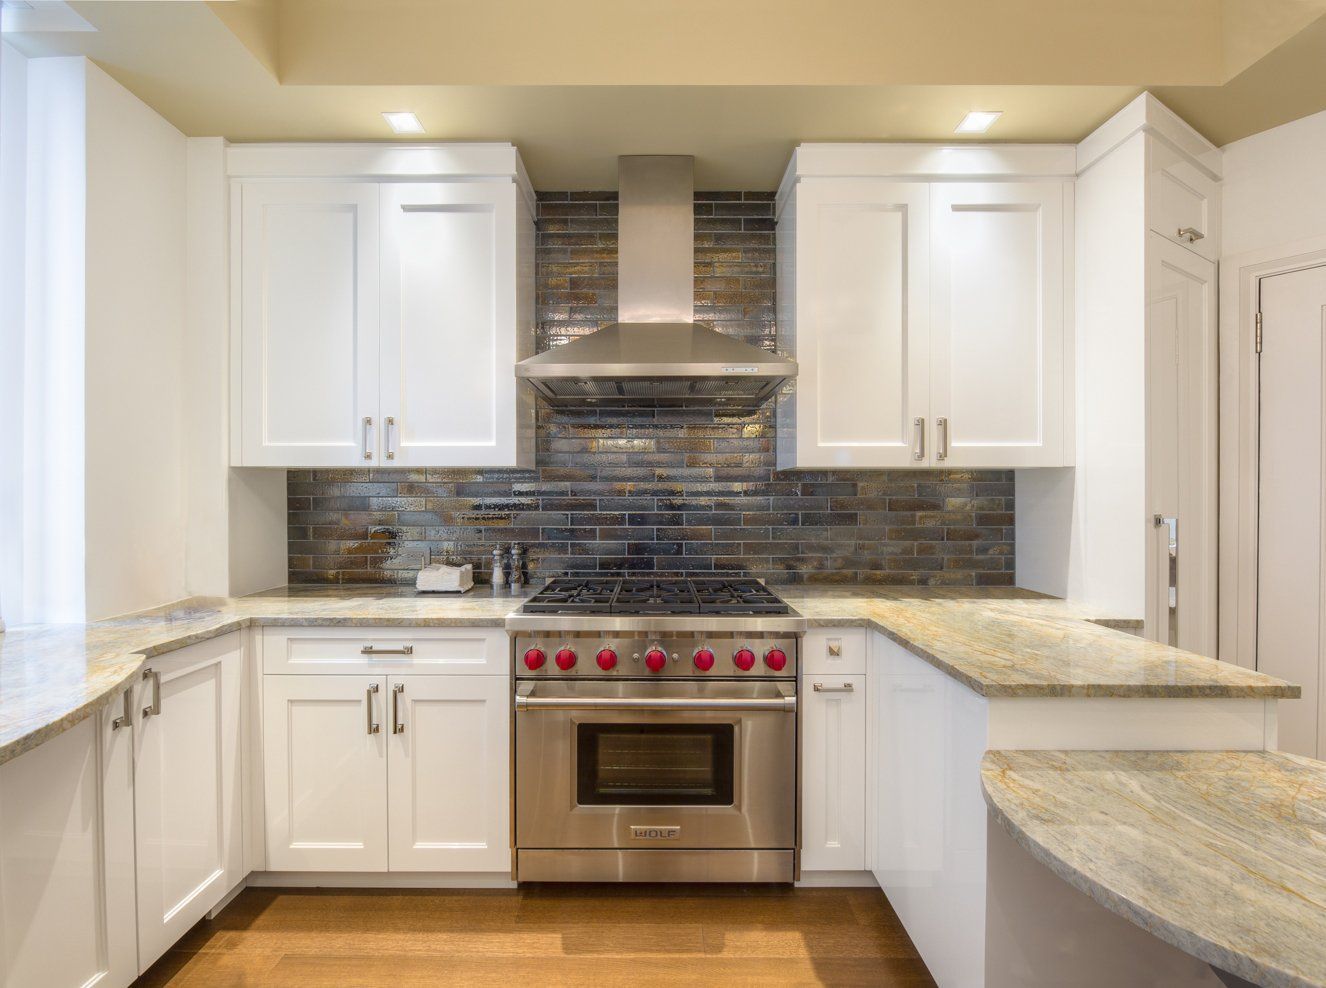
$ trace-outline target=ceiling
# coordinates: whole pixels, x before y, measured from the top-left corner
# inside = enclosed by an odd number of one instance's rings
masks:
[[[1219,145],[1326,107],[1326,0],[686,0],[158,0],[97,0],[56,4],[29,0],[33,7],[65,7],[96,30],[7,33],[6,38],[30,56],[85,54],[188,135],[221,135],[234,140],[389,140],[381,110],[413,109],[426,127],[425,140],[509,140],[519,146],[538,189],[613,188],[621,153],[695,154],[697,188],[773,189],[794,146],[801,141],[896,140],[954,141],[953,127],[968,109],[1001,109],[1005,114],[982,141],[1077,141],[1146,87]]]

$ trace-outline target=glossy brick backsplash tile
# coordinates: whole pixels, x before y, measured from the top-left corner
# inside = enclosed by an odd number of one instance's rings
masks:
[[[560,411],[538,408],[537,469],[296,470],[288,473],[289,575],[291,582],[411,582],[424,552],[471,561],[485,574],[493,546],[523,542],[533,577],[589,572],[653,574],[744,572],[776,583],[876,583],[926,585],[1012,585],[1014,484],[1012,471],[776,471],[772,404],[748,416],[698,410]],[[755,345],[773,349],[775,342],[773,193],[700,192],[695,201],[695,318]],[[616,197],[610,192],[540,193],[537,250],[538,348],[547,349],[616,319]]]

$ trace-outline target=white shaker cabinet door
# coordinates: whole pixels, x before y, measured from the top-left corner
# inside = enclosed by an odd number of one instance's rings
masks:
[[[1069,295],[1066,274],[1066,216],[1071,215],[1071,186],[1061,181],[935,184],[932,188],[931,414],[934,418],[934,464],[945,468],[1058,466],[1065,463],[1066,368]]]
[[[860,871],[865,869],[866,715],[866,678],[862,676],[807,675],[804,679],[802,737],[802,868],[809,871],[824,870]]]
[[[388,708],[385,677],[359,676],[266,676],[264,681],[263,728],[267,871],[385,871],[387,867],[386,737],[384,724]]]
[[[239,256],[241,360],[238,390],[241,409],[240,450],[235,465],[300,467],[377,465],[380,459],[378,424],[378,186],[370,183],[257,182],[240,185],[242,208]]]
[[[139,974],[134,924],[133,720],[116,722],[124,713],[119,694],[109,707],[0,767],[0,984],[8,988],[97,985],[101,988],[126,988]]]
[[[800,364],[794,392],[781,400],[792,404],[780,417],[780,428],[796,428],[791,460],[784,453],[779,467],[822,468],[922,466],[928,459],[925,418],[927,414],[929,187],[923,182],[897,182],[874,179],[820,179],[801,181],[793,204],[780,222],[780,263],[794,266],[790,277],[780,273],[780,311],[786,314],[781,339]]]
[[[389,729],[388,815],[390,823],[390,869],[394,871],[505,871],[510,868],[509,805],[510,679],[506,676],[402,676],[389,679]]]
[[[528,338],[532,313],[518,289],[517,269],[521,230],[528,225],[517,187],[509,182],[382,185],[381,190],[382,231],[381,382],[383,464],[398,466],[518,466],[520,405],[531,400],[512,374],[512,365],[528,353],[521,345]]]
[[[239,764],[240,689],[243,651],[239,632],[150,659],[136,693],[134,802],[135,806],[139,965],[144,971],[242,879],[241,802]]]

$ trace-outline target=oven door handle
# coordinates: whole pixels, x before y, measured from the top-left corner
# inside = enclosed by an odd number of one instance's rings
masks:
[[[644,698],[624,697],[539,697],[516,694],[514,708],[518,711],[551,710],[583,710],[588,711],[609,710],[680,711],[758,711],[795,712],[797,704],[795,695],[770,698],[721,698],[705,697],[695,698],[673,697]]]

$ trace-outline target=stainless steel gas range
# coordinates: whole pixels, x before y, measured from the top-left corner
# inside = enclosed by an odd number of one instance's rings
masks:
[[[507,619],[514,673],[513,875],[519,881],[792,882],[798,869],[798,671],[804,620],[758,580],[744,579],[563,579],[553,579]]]

